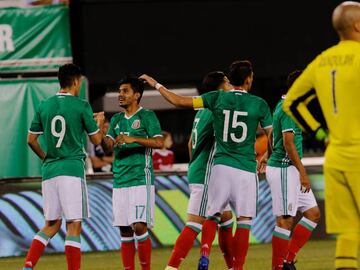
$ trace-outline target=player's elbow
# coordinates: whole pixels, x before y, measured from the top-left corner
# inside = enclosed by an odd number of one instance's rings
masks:
[[[36,135],[29,133],[27,139],[27,144],[30,146],[34,145],[35,142],[36,144],[37,137]]]
[[[99,131],[97,134],[90,136],[90,139],[93,144],[97,145],[101,144],[102,139],[102,135]]]

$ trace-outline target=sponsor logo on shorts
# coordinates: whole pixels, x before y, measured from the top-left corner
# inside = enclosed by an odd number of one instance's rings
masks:
[[[291,202],[288,206],[288,211],[292,211],[293,207],[292,203]]]
[[[131,126],[133,130],[134,129],[138,129],[140,126],[140,119],[139,121],[138,119],[134,121]]]

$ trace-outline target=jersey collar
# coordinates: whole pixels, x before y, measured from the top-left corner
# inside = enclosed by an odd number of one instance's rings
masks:
[[[57,95],[70,96],[71,96],[73,95],[67,92],[59,92],[55,94]]]
[[[129,120],[130,119],[141,110],[144,108],[140,106],[138,110],[136,112],[129,116],[128,117],[124,111],[124,114],[125,118]]]
[[[228,92],[235,92],[248,93],[248,92],[242,89],[233,89]]]

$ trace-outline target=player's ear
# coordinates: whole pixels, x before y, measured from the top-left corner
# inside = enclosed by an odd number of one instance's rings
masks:
[[[139,104],[140,102],[140,96],[141,96],[139,92],[135,92],[135,94],[134,94],[136,99]]]
[[[357,21],[354,25],[354,30],[358,33],[360,33],[360,21]]]

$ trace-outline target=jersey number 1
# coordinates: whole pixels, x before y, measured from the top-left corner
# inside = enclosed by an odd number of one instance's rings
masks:
[[[65,120],[63,116],[58,115],[54,117],[51,122],[51,132],[53,136],[58,138],[57,145],[56,143],[56,148],[60,148],[64,138],[66,129],[66,125]],[[57,131],[56,128],[57,122],[60,122],[60,131]]]
[[[237,138],[234,133],[230,133],[230,137],[233,142],[238,143],[244,142],[247,136],[247,126],[245,122],[242,122],[237,120],[238,116],[247,116],[249,112],[235,111],[233,113],[232,122],[232,126],[230,126],[234,129],[238,127],[239,125],[242,129],[242,134],[240,138]],[[223,114],[225,115],[224,123],[223,136],[223,141],[226,142],[228,141],[229,130],[230,114],[230,110],[223,110]]]

